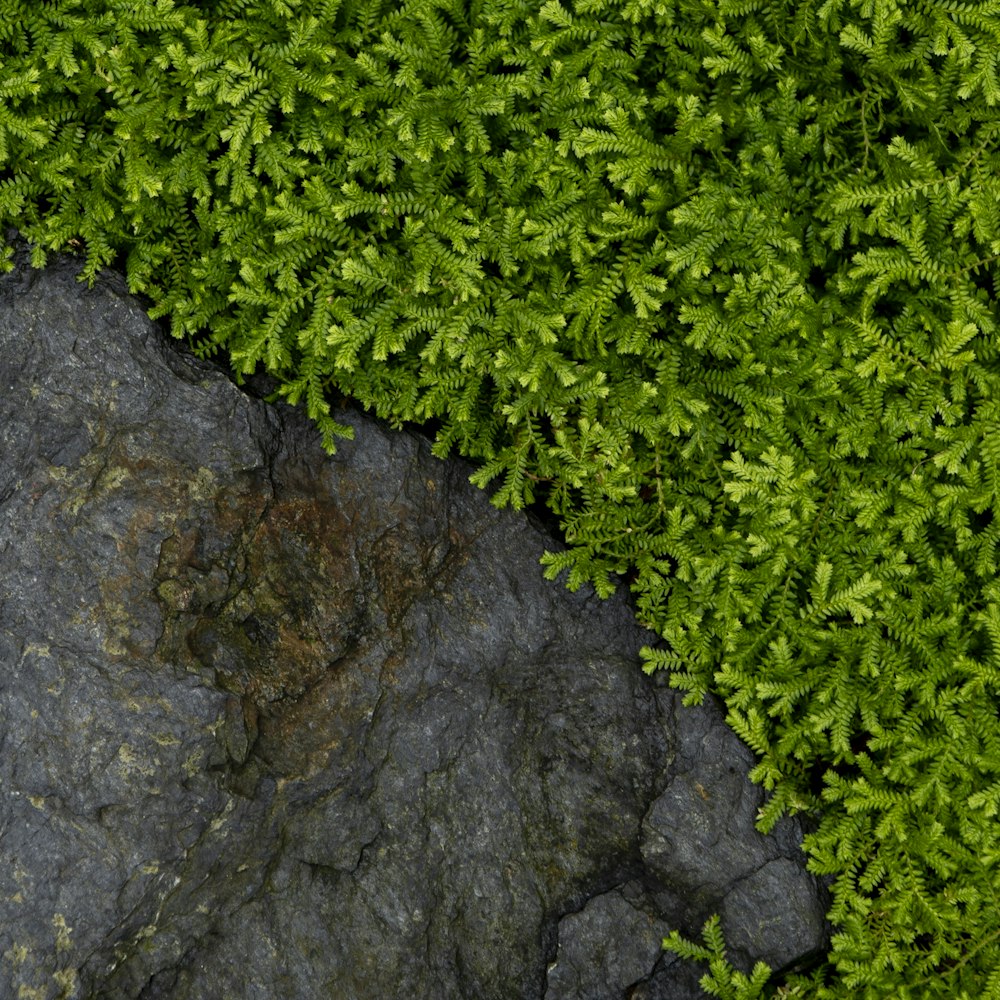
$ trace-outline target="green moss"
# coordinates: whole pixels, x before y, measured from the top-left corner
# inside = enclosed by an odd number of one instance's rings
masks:
[[[548,575],[610,594],[626,574],[643,620],[666,641],[643,657],[697,701],[709,689],[725,697],[732,726],[761,756],[753,776],[774,792],[760,822],[767,830],[784,810],[816,813],[820,826],[806,841],[812,870],[833,876],[835,940],[823,970],[788,978],[777,995],[835,998],[977,997],[1000,991],[998,884],[1000,593],[995,582],[1000,453],[996,295],[1000,254],[1000,91],[996,79],[1000,10],[996,3],[712,0],[506,0],[466,4],[453,0],[233,0],[139,5],[111,0],[0,1],[0,221],[20,227],[41,267],[49,250],[86,248],[83,279],[123,263],[131,287],[204,356],[220,352],[244,375],[263,365],[317,422],[329,450],[350,429],[336,423],[328,401],[344,393],[393,422],[434,421],[438,456],[456,451],[481,463],[473,478],[501,507],[546,503],[571,546],[544,559]]]

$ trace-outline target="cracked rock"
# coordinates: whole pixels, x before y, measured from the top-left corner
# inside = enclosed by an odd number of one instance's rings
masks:
[[[697,973],[658,946],[667,929],[695,935],[708,914],[721,911],[741,962],[801,963],[825,948],[825,891],[805,870],[800,826],[787,820],[768,838],[752,829],[760,792],[745,777],[753,757],[727,729],[717,706],[684,709],[675,693],[642,675],[638,650],[656,638],[637,625],[626,594],[606,600],[544,580],[538,558],[560,545],[537,518],[495,508],[468,481],[472,465],[433,458],[428,441],[346,407],[337,415],[357,432],[329,458],[303,414],[236,387],[217,367],[189,356],[147,317],[120,277],[106,272],[92,291],[74,280],[82,261],[62,256],[43,272],[31,271],[20,245],[14,270],[0,284],[0,996],[71,1000],[201,1000],[206,997],[362,1000],[697,996]]]
[[[559,926],[559,948],[555,961],[548,969],[546,1000],[559,1000],[570,997],[582,1000],[600,1000],[627,995],[630,988],[648,977],[662,955],[661,939],[672,929],[667,923],[633,905],[618,889],[590,899],[582,910],[564,917]]]

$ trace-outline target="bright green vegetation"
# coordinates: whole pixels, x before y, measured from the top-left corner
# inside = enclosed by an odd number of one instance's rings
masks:
[[[1000,2],[934,0],[439,0],[0,0],[0,223],[19,227],[43,266],[48,249],[86,252],[85,278],[114,263],[203,356],[218,352],[244,375],[263,364],[320,425],[328,449],[342,433],[328,406],[335,390],[394,421],[434,421],[438,456],[456,451],[481,463],[474,479],[502,507],[544,502],[562,524],[570,551],[546,556],[547,574],[608,594],[627,577],[644,621],[666,641],[643,656],[695,702],[711,690],[726,700],[731,725],[760,755],[753,777],[773,793],[759,820],[765,832],[785,810],[822,817],[805,846],[813,872],[834,875],[834,941],[826,965],[783,982],[732,980],[717,960],[719,997],[1000,998],[1000,582],[1000,359],[997,300],[1000,289]],[[705,947],[673,941],[705,958],[722,955],[716,929]]]

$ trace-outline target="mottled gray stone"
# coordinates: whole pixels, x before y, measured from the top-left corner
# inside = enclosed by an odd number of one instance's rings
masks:
[[[549,968],[545,1000],[563,1000],[568,997],[583,1000],[602,1000],[625,995],[630,988],[647,978],[662,955],[662,939],[671,929],[669,925],[632,904],[619,889],[591,898],[581,911],[566,915],[559,923],[559,948],[555,961]]]
[[[796,823],[765,839],[752,830],[758,790],[746,781],[751,758],[711,704],[695,710],[639,671],[638,649],[655,638],[637,625],[625,594],[606,601],[543,579],[538,557],[560,546],[536,518],[494,508],[468,481],[469,463],[434,459],[427,441],[346,407],[337,416],[357,429],[329,458],[302,414],[235,387],[217,367],[184,354],[110,272],[90,291],[74,279],[82,261],[63,256],[42,273],[28,269],[22,246],[15,271],[0,282],[0,996],[46,1000],[201,1000],[205,998],[512,998],[618,995],[694,997],[695,970],[653,946],[664,927],[693,934],[720,907],[746,962],[765,954],[790,963],[823,948],[825,897],[804,866]]]
[[[734,951],[766,963],[774,968],[783,968],[798,962],[824,937],[824,916],[817,910],[811,884],[798,877],[799,866],[796,858],[779,857],[769,861],[730,888],[721,904],[720,915],[722,928],[726,935],[727,943]]]
[[[682,923],[694,924],[702,912],[719,912],[732,963],[747,973],[759,959],[778,969],[794,966],[826,946],[824,913],[817,903],[816,883],[802,874],[801,829],[799,822],[784,816],[766,837],[753,827],[766,795],[763,789],[746,780],[755,760],[752,751],[723,724],[723,713],[715,702],[708,700],[699,707],[683,707],[661,690],[656,691],[663,716],[674,718],[674,757],[665,786],[644,817],[642,853],[647,873],[675,894],[671,911]]]

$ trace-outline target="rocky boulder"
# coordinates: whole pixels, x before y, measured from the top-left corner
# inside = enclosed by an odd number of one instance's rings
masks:
[[[339,416],[357,431],[329,458],[302,414],[239,389],[217,367],[190,357],[148,318],[119,275],[106,273],[92,291],[75,279],[82,261],[63,256],[42,272],[28,268],[24,248],[0,285],[0,997],[114,1000],[233,998],[428,998],[695,998],[699,971],[660,949],[671,927],[695,936],[707,915],[719,911],[744,969],[760,958],[785,968],[826,951],[825,893],[805,869],[799,824],[786,819],[766,838],[752,828],[763,793],[746,779],[753,756],[726,727],[717,704],[685,709],[675,693],[641,674],[638,649],[656,638],[636,625],[626,594],[606,601],[543,579],[538,557],[559,544],[538,519],[493,507],[469,482],[470,464],[433,458],[427,441],[346,407]]]

